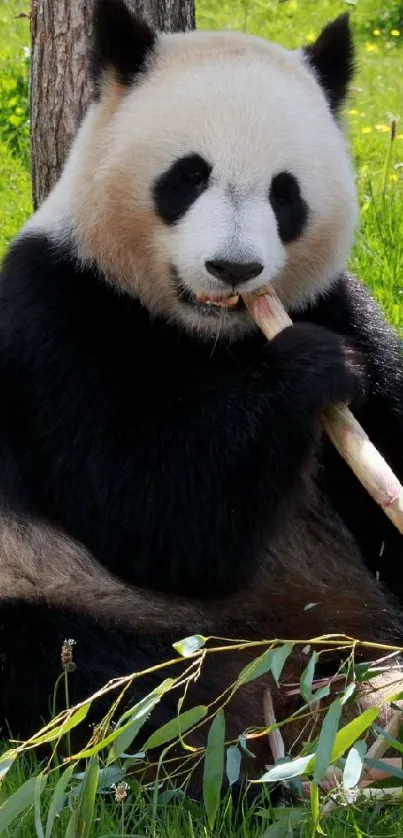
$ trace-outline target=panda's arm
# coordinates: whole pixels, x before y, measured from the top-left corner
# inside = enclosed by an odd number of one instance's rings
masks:
[[[55,266],[47,249],[42,246],[30,250],[17,271],[12,258],[7,260],[0,299],[2,314],[1,360],[2,420],[19,466],[40,513],[78,539],[106,566],[130,581],[180,593],[219,594],[245,583],[259,561],[259,548],[271,541],[301,488],[304,467],[309,467],[320,412],[326,404],[350,397],[357,389],[357,380],[345,360],[341,340],[321,328],[303,325],[288,330],[248,358],[247,363],[210,364],[208,352],[202,365],[192,358],[192,338],[186,352],[153,341],[154,324],[133,319],[128,304],[105,288],[97,277],[72,272],[71,263],[60,256]]]
[[[354,411],[358,419],[400,480],[403,481],[403,361],[402,344],[395,330],[388,324],[379,307],[363,283],[350,276],[343,276],[327,297],[304,315],[309,322],[319,323],[344,336],[362,351],[366,362],[368,386],[366,402]],[[388,585],[394,593],[403,598],[403,538],[382,511],[361,486],[351,471],[340,458],[331,445],[327,443],[325,453],[325,480],[332,502],[356,537],[367,564],[380,575],[381,581]]]
[[[308,470],[318,428],[317,418],[324,405],[355,393],[357,380],[344,363],[339,343],[318,328],[300,326],[283,334],[252,367],[235,375],[219,376],[175,400],[156,402],[132,376],[126,405],[121,409],[110,392],[97,385],[97,373],[82,359],[71,365],[70,377],[43,366],[33,390],[41,400],[40,410],[27,409],[22,415],[27,416],[24,471],[30,467],[35,496],[44,513],[84,544],[100,561],[127,580],[179,593],[202,595],[224,593],[245,583],[259,563],[259,548],[269,544],[284,516],[292,515],[293,502],[303,487],[304,468]],[[41,417],[36,427],[35,413]]]
[[[387,322],[379,306],[363,283],[346,274],[319,303],[305,314],[304,319],[322,325],[347,338],[350,344],[354,344],[364,355],[367,374],[367,391],[365,405],[355,412],[374,442],[388,459],[400,478],[403,478],[403,345],[397,333]]]

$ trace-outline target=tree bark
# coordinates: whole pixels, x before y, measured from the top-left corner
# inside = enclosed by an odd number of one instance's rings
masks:
[[[59,177],[67,154],[88,104],[90,93],[87,75],[87,63],[89,39],[91,34],[91,15],[92,3],[87,0],[32,0],[31,21],[31,94],[30,101],[32,196],[35,209],[41,204]],[[189,0],[125,0],[136,11],[140,11],[153,26],[162,31],[185,31],[193,28],[195,24],[194,1]]]

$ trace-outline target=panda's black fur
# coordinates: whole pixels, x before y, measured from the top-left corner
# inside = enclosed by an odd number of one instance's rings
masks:
[[[113,677],[139,670],[172,656],[177,602],[184,602],[189,612],[189,632],[256,638],[295,631],[345,630],[371,638],[400,643],[402,587],[402,538],[325,439],[319,439],[318,417],[326,406],[349,400],[357,417],[399,478],[403,479],[403,368],[400,342],[363,285],[342,273],[327,292],[303,312],[290,312],[297,323],[269,343],[257,332],[231,343],[199,340],[145,310],[139,301],[105,283],[96,267],[79,263],[68,246],[32,229],[14,241],[3,263],[0,290],[0,495],[1,499],[0,578],[3,584],[0,605],[0,723],[15,736],[31,734],[48,715],[49,703],[60,668],[60,646],[66,637],[75,639],[76,671],[71,674],[71,699],[81,699]],[[96,613],[88,577],[88,608],[78,604],[68,585],[57,595],[23,586],[38,562],[38,581],[46,576],[46,555],[27,559],[31,522],[46,531],[49,526],[80,545],[106,571],[137,590],[137,606],[130,621],[120,619],[119,598]],[[320,563],[313,556],[312,567],[330,586],[320,609],[302,610],[313,599],[314,584],[294,553],[281,568],[275,562],[277,540],[301,508],[307,528],[328,527]],[[350,46],[343,41],[346,55],[339,65],[322,63],[318,46],[318,76],[333,92],[333,104],[342,97],[350,72]],[[105,30],[97,42],[95,68],[111,60],[126,83],[140,67],[108,46]],[[338,565],[337,543],[348,545],[351,534],[363,557],[353,569],[349,591],[348,552]],[[197,686],[199,701],[226,673],[212,669],[208,679]],[[16,548],[8,565],[8,551],[14,549],[7,534],[11,521]],[[135,697],[155,683],[152,677],[133,692]],[[219,605],[232,599],[243,603],[239,610]],[[169,717],[170,707],[166,704],[156,722]],[[120,3],[98,3],[119,13]],[[265,583],[259,592],[259,577],[265,562]],[[178,620],[178,630],[183,637],[186,620]],[[249,705],[242,723],[251,724]],[[270,605],[270,579],[276,595]]]

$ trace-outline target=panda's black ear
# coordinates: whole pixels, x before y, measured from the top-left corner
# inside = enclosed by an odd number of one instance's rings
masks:
[[[93,7],[93,28],[89,67],[95,95],[99,99],[104,73],[109,70],[114,72],[118,82],[124,86],[129,86],[133,81],[136,75],[144,69],[147,57],[154,47],[156,42],[156,35],[144,20],[130,11],[123,0],[95,0]]]
[[[353,37],[348,13],[344,13],[324,28],[316,41],[311,45],[304,47],[303,52],[308,63],[313,69],[319,82],[326,93],[332,111],[336,113],[342,105],[347,94],[349,85],[354,73],[355,65],[355,57]]]

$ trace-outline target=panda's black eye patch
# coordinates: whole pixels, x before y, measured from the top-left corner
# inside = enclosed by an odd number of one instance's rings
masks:
[[[207,187],[212,167],[199,155],[195,153],[180,158],[173,163],[169,169],[159,176],[154,185],[153,194],[156,211],[165,223],[173,224],[179,220]]]
[[[276,216],[278,230],[281,240],[286,244],[296,240],[301,234],[308,218],[308,208],[307,204],[302,197],[298,181],[291,173],[284,171],[273,177],[270,189],[269,197],[271,205]]]

